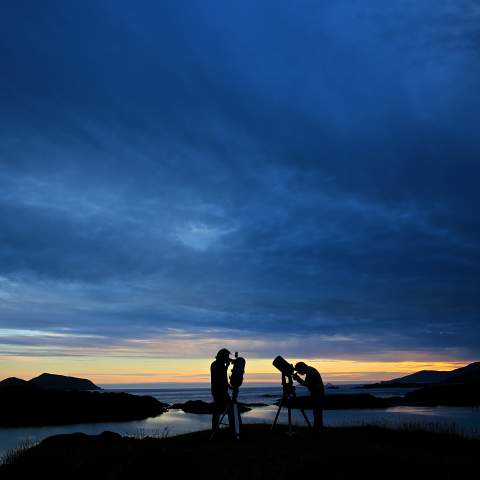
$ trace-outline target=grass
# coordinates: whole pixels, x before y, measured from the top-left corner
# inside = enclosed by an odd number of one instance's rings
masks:
[[[12,448],[7,450],[0,458],[0,465],[11,465],[21,461],[22,458],[29,449],[35,446],[38,442],[31,439],[23,439],[18,442],[16,446]]]
[[[170,433],[170,427],[167,426],[162,429],[161,428],[153,429],[138,428],[136,431],[131,434],[125,435],[126,437],[133,438],[138,440],[147,439],[145,438],[165,439],[169,437]]]
[[[141,431],[130,437],[108,434],[93,436],[78,434],[52,437],[24,452],[8,464],[0,468],[0,479],[5,480],[37,476],[72,480],[88,478],[128,479],[132,478],[213,479],[245,480],[253,478],[282,480],[310,476],[323,476],[329,479],[347,479],[366,476],[370,479],[452,479],[470,478],[466,474],[476,466],[480,441],[460,437],[452,431],[432,432],[417,429],[418,424],[410,424],[398,430],[376,426],[326,428],[319,438],[314,439],[306,428],[295,427],[295,436],[287,436],[285,426],[280,426],[272,435],[269,425],[245,425],[240,442],[232,440],[226,431],[221,431],[212,442],[208,440],[210,432],[206,431],[172,437],[159,430],[157,438],[150,432]]]

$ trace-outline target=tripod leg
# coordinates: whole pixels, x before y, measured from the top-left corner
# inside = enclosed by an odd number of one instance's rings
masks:
[[[292,422],[291,407],[289,402],[288,409],[288,421],[289,429],[288,434],[291,435],[292,435]]]
[[[220,417],[218,422],[215,427],[209,439],[210,440],[212,440],[214,436],[220,427],[220,426],[222,423],[224,418],[228,411],[231,406],[230,402]]]
[[[308,418],[308,417],[305,412],[304,409],[300,409],[302,414],[303,414],[303,416],[309,428],[312,429],[312,427],[311,423]]]
[[[283,406],[284,399],[283,396],[280,402],[279,407],[278,407],[276,415],[271,427],[271,431],[272,431],[276,424],[281,410]]]
[[[312,429],[312,426],[303,408],[300,408],[302,414],[309,428]],[[295,391],[294,390],[292,396],[296,398],[297,398]]]
[[[235,437],[238,441],[240,438],[240,422],[238,406],[236,402],[233,402],[233,407],[234,425]]]

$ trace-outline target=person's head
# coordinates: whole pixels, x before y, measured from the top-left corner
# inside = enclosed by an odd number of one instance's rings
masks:
[[[295,366],[295,371],[299,373],[301,375],[303,375],[307,373],[307,365],[303,362],[297,362]]]
[[[230,351],[229,351],[225,348],[223,348],[217,352],[215,359],[226,363],[230,361],[229,355],[230,357]]]

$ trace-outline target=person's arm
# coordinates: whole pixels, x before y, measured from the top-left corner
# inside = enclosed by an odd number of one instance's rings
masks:
[[[305,386],[305,380],[303,380],[296,372],[293,376],[293,379],[297,381],[300,385]]]

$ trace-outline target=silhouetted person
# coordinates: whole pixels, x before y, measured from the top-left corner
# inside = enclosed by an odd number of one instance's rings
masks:
[[[315,433],[319,433],[323,426],[323,415],[324,393],[324,387],[321,375],[314,367],[306,365],[304,362],[300,362],[295,365],[295,371],[299,373],[293,374],[293,378],[299,383],[304,386],[309,390],[311,397],[314,420],[313,429]],[[303,379],[297,374],[305,375],[305,379]]]
[[[215,429],[219,421],[220,417],[230,403],[231,399],[228,391],[229,385],[227,374],[229,363],[230,365],[230,352],[224,348],[217,353],[215,361],[211,365],[210,369],[211,375],[211,391],[214,403],[214,411],[212,417],[212,430]],[[230,428],[232,429],[234,424],[233,417],[233,413],[231,409],[229,409],[228,414]]]

